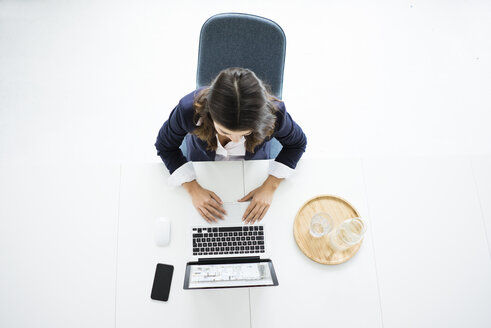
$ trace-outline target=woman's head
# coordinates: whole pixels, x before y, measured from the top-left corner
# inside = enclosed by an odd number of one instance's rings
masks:
[[[273,133],[276,119],[274,100],[279,101],[268,92],[264,83],[250,70],[242,68],[227,68],[219,73],[208,88],[203,89],[195,100],[195,121],[201,120],[201,124],[194,132],[198,137],[208,142],[210,149],[216,150],[216,133],[227,136],[234,141],[242,136],[246,137],[246,149],[252,152],[256,146]]]

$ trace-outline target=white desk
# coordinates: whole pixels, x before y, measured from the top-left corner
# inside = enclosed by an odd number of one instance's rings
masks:
[[[270,210],[262,222],[267,227],[269,252],[277,271],[280,285],[276,287],[242,289],[188,291],[182,289],[185,264],[188,259],[186,234],[191,224],[207,224],[197,213],[184,189],[169,187],[166,181],[168,174],[163,164],[110,165],[1,165],[0,171],[0,327],[133,327],[137,326],[264,327],[329,324],[340,327],[433,327],[488,327],[491,320],[491,261],[489,243],[491,179],[489,157],[447,158],[340,160],[302,160],[294,176],[280,185]],[[308,198],[319,194],[334,194],[349,200],[368,221],[368,232],[361,250],[349,262],[336,266],[324,266],[307,259],[294,243],[292,224],[296,211]],[[225,201],[235,201],[261,183],[266,176],[268,161],[195,163],[198,179],[203,186],[214,191]],[[154,301],[149,298],[155,267],[158,262],[174,264],[175,270],[169,303]],[[169,247],[156,247],[153,239],[154,219],[160,215],[172,218],[172,239]]]
[[[165,326],[175,327],[250,327],[249,317],[249,289],[201,290],[183,290],[185,263],[190,260],[187,244],[188,228],[191,224],[206,225],[191,203],[191,199],[183,188],[171,187],[167,185],[168,173],[163,164],[124,166],[122,175],[119,232],[116,327],[159,327]],[[203,187],[213,190],[224,201],[234,201],[243,196],[243,162],[213,162],[211,163],[195,163],[198,180]],[[174,273],[168,302],[150,300],[150,295],[156,263],[174,264]],[[160,216],[165,216],[171,219],[171,244],[166,247],[157,247],[153,240],[154,220]]]
[[[186,259],[186,230],[190,223],[205,224],[191,204],[190,198],[182,188],[171,188],[166,185],[167,174],[163,165],[125,166],[122,175],[118,271],[117,326],[135,326],[144,317],[148,326],[157,326],[165,322],[178,323],[183,326],[227,327],[233,324],[256,327],[295,326],[332,324],[341,327],[400,327],[461,326],[468,323],[474,327],[486,327],[491,320],[488,308],[491,303],[491,265],[480,205],[488,190],[486,163],[474,165],[475,174],[480,176],[481,200],[475,185],[470,159],[458,158],[399,160],[301,160],[293,178],[283,182],[276,192],[272,206],[262,222],[266,226],[269,252],[278,274],[279,287],[204,291],[183,291],[182,284]],[[319,194],[334,194],[346,199],[367,219],[369,228],[363,246],[352,260],[337,266],[320,265],[306,258],[295,243],[292,231],[293,219],[299,207],[308,199]],[[262,183],[267,173],[268,161],[197,163],[198,179],[204,186],[217,192],[224,201],[233,201]],[[175,264],[175,273],[169,303],[149,300],[149,294],[156,262]],[[160,215],[165,215],[173,218],[172,245],[166,248],[159,248],[153,245],[153,219]]]
[[[478,196],[469,157],[445,157],[441,158],[427,158],[375,159],[364,161],[370,215],[371,219],[385,328],[394,327],[491,327],[491,265]],[[486,174],[478,168],[477,174]]]
[[[472,166],[474,179],[476,183],[477,191],[479,196],[480,202],[480,206],[482,213],[483,219],[483,223],[486,233],[490,256],[491,260],[491,156],[474,156],[472,159]]]
[[[298,210],[308,199],[321,194],[330,194],[339,196],[349,201],[363,217],[370,221],[366,208],[366,201],[361,162],[357,160],[301,160],[293,177],[284,181],[276,191],[272,205],[262,222],[268,230],[269,250],[277,272],[280,285],[274,288],[251,288],[251,313],[252,327],[382,327],[380,307],[371,236],[369,231],[358,253],[348,262],[338,265],[331,266],[319,264],[307,258],[296,245],[293,234],[293,221]],[[261,184],[267,176],[268,161],[247,161],[245,165],[245,189],[247,193]]]
[[[118,199],[120,176],[120,165],[47,165],[25,164],[23,165],[0,165],[0,327],[114,327],[117,232]]]
[[[299,207],[309,198],[320,193],[332,193],[348,199],[361,213],[365,213],[366,204],[360,161],[336,161],[327,163],[315,161],[304,161],[293,178],[283,183],[275,196],[275,201],[263,221],[267,227],[269,252],[276,268],[280,284],[278,287],[226,290],[186,291],[182,289],[185,264],[188,258],[186,231],[190,224],[206,224],[193,207],[190,198],[182,188],[167,187],[166,180],[168,175],[162,165],[148,165],[124,166],[122,171],[121,204],[119,230],[117,314],[117,327],[131,327],[137,325],[144,318],[148,326],[160,326],[166,322],[188,326],[213,327],[250,326],[250,313],[252,317],[252,327],[268,327],[304,324],[321,324],[325,322],[325,314],[329,315],[333,324],[346,327],[364,326],[381,327],[381,318],[371,238],[369,234],[359,253],[350,261],[340,266],[324,266],[311,261],[300,252],[293,239],[292,226],[294,216]],[[262,182],[266,176],[268,161],[250,161],[246,162],[226,162],[196,163],[197,177],[203,186],[213,190],[225,201],[234,201]],[[175,269],[171,293],[168,303],[152,301],[149,297],[155,266],[158,262],[174,264]],[[170,247],[160,248],[153,244],[153,221],[159,214],[172,218],[172,241]],[[353,317],[353,308],[360,314]],[[323,313],[315,317],[311,313]]]

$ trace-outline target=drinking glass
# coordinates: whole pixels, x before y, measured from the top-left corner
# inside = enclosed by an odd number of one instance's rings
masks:
[[[322,212],[321,212],[314,215],[311,220],[310,227],[310,231],[311,235],[317,238],[321,237],[328,233],[332,230],[333,224],[332,218],[326,213]]]
[[[335,250],[339,251],[343,251],[359,243],[363,238],[366,231],[366,223],[360,218],[353,218],[343,221],[337,228],[330,236],[329,242],[331,247]]]

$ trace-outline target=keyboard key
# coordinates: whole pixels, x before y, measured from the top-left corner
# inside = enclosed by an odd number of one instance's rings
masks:
[[[193,238],[198,238],[203,237],[203,234],[199,233],[195,234],[193,234]]]
[[[223,232],[238,231],[242,231],[241,227],[218,227],[219,231]]]
[[[258,227],[260,231],[263,230],[263,226],[260,226]]]

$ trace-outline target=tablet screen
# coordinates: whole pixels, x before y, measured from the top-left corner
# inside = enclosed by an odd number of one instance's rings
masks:
[[[270,261],[266,262],[237,263],[221,264],[194,264],[189,266],[188,281],[188,288],[209,288],[232,287],[257,286],[271,286],[275,285],[275,278],[272,272],[272,265]]]

